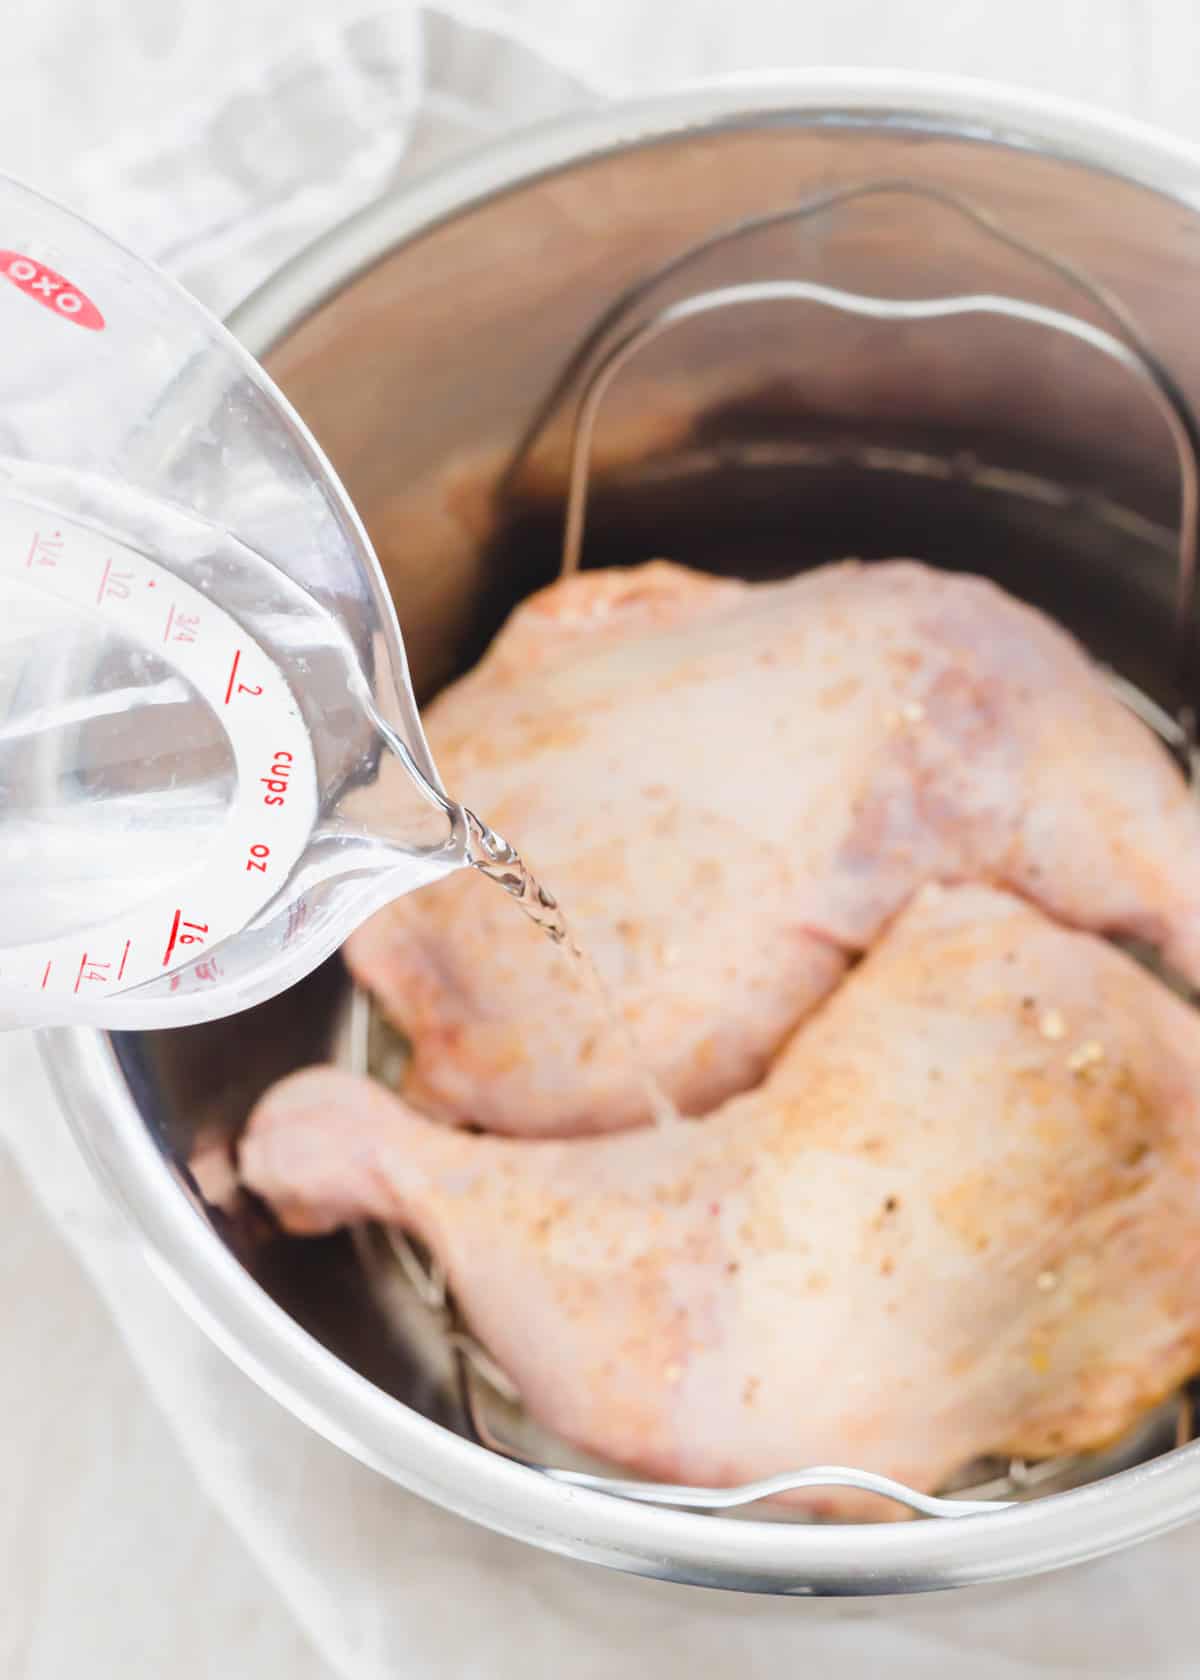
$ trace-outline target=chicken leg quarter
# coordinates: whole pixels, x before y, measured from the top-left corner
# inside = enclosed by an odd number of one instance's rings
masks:
[[[782,583],[753,585],[703,576],[666,563],[567,578],[519,607],[479,665],[429,709],[429,736],[447,786],[515,844],[562,905],[636,1035],[643,1060],[684,1113],[700,1114],[758,1083],[783,1042],[924,880],[982,879],[1012,887],[1074,926],[1143,936],[1200,982],[1200,812],[1157,740],[1117,702],[1075,642],[1047,620],[982,580],[891,562],[829,566]],[[385,909],[348,942],[348,963],[415,1045],[408,1097],[431,1115],[515,1134],[562,1136],[627,1126],[649,1118],[644,1086],[581,974],[484,879],[466,872]]]
[[[241,1153],[242,1174],[294,1232],[318,1232],[364,1217],[409,1227],[441,1258],[468,1322],[516,1381],[531,1412],[566,1437],[622,1465],[671,1481],[723,1485],[813,1463],[846,1462],[931,1489],[980,1453],[1040,1456],[1102,1445],[1200,1365],[1200,1019],[1153,977],[1099,938],[1063,929],[1021,899],[984,886],[922,889],[835,994],[793,1034],[762,1085],[701,1121],[554,1142],[467,1135],[427,1120],[384,1089],[332,1069],[303,1071],[277,1087],[255,1111]],[[805,1499],[843,1516],[868,1511],[860,1496],[839,1490]]]

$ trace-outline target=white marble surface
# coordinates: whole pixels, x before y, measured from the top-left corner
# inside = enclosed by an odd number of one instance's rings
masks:
[[[185,1325],[114,1237],[107,1300],[139,1302],[142,1356],[132,1357],[63,1232],[83,1244],[89,1221],[104,1222],[79,1174],[26,1040],[0,1044],[0,1674],[7,1680],[131,1680],[353,1676],[772,1675],[807,1665],[844,1675],[913,1674],[939,1669],[995,1680],[1021,1675],[1177,1676],[1195,1674],[1200,1612],[1191,1584],[1200,1555],[1200,1531],[1174,1536],[1081,1574],[944,1601],[827,1607],[736,1600],[596,1574],[482,1534],[390,1490],[285,1419]],[[804,0],[506,0],[491,11],[613,91],[763,65],[861,63],[974,73],[1080,97],[1200,137],[1195,75],[1200,19],[1192,0],[962,0]],[[349,0],[9,0],[0,68],[0,166],[68,198],[80,198],[96,149],[123,145],[131,155],[237,69],[272,66],[281,52],[370,8]],[[202,1458],[173,1427],[172,1380],[205,1393],[208,1452]],[[287,1531],[306,1524],[320,1534],[302,1559],[288,1550]],[[144,1349],[178,1337],[171,1373],[155,1367]],[[18,1171],[16,1157],[36,1166],[50,1219]],[[252,1482],[258,1499],[250,1515],[229,1491]],[[3,1146],[37,1129],[37,1149]],[[228,1451],[212,1453],[226,1418]]]

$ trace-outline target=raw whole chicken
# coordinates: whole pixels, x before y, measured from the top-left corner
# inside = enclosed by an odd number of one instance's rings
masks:
[[[557,1142],[469,1135],[430,1121],[381,1087],[333,1069],[304,1071],[275,1088],[256,1110],[241,1152],[241,1172],[293,1232],[319,1232],[365,1217],[409,1227],[440,1257],[471,1326],[514,1379],[531,1413],[582,1447],[661,1479],[720,1486],[811,1463],[848,1462],[931,1490],[980,1453],[1047,1455],[1105,1444],[1200,1364],[1200,1019],[1157,979],[1092,934],[1068,931],[1008,892],[972,885],[923,888],[829,1000],[794,1032],[761,1086],[701,1120]],[[896,1514],[859,1494],[832,1492],[804,1500],[840,1516]]]
[[[1009,885],[1070,924],[1151,940],[1191,979],[1200,981],[1200,812],[1160,744],[1112,695],[1078,646],[1052,623],[983,580],[900,562],[832,565],[781,583],[747,585],[660,563],[567,578],[519,606],[478,667],[441,696],[427,714],[431,744],[447,786],[516,845],[563,906],[578,942],[590,952],[654,1077],[684,1113],[698,1115],[759,1082],[782,1043],[924,880],[973,878]],[[388,907],[349,941],[347,961],[415,1046],[407,1096],[429,1114],[512,1134],[561,1136],[614,1129],[647,1119],[649,1103],[622,1036],[599,1008],[585,976],[483,878],[468,872]]]

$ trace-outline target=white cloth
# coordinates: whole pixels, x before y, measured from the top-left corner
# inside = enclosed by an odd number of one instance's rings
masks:
[[[135,1239],[93,1186],[59,1120],[30,1039],[0,1040],[0,1136],[43,1210],[39,1213],[0,1154],[0,1472],[0,1672],[14,1680],[62,1680],[79,1672],[141,1677],[384,1676],[592,1677],[653,1673],[662,1680],[786,1674],[798,1668],[854,1676],[965,1672],[976,1678],[1193,1675],[1200,1634],[1200,1599],[1190,1587],[1200,1555],[1200,1526],[1071,1575],[932,1599],[825,1603],[752,1599],[663,1586],[568,1563],[485,1533],[416,1500],[339,1454],[258,1392],[189,1324],[146,1267]],[[789,8],[775,0],[606,0],[510,0],[490,21],[398,6],[372,16],[341,0],[109,0],[138,78],[100,27],[71,53],[63,14],[94,18],[82,0],[19,12],[12,26],[29,75],[9,75],[9,163],[169,265],[213,307],[227,306],[330,219],[488,132],[579,104],[590,92],[781,61],[891,63],[992,74],[1087,97],[1200,134],[1190,75],[1200,30],[1186,1],[1011,0],[1005,11],[977,0],[930,9],[923,0],[832,0]],[[224,98],[180,97],[205,75],[223,82]],[[54,134],[36,90],[65,92]]]

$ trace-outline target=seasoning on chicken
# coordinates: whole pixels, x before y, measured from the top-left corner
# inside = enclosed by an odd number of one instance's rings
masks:
[[[471,1327],[517,1383],[529,1412],[580,1446],[660,1479],[721,1486],[811,1463],[847,1462],[930,1490],[981,1453],[1046,1456],[1105,1444],[1200,1365],[1200,1018],[1155,978],[1101,939],[1064,929],[1014,896],[981,886],[924,887],[827,1003],[794,1033],[761,1086],[701,1121],[556,1142],[473,1136],[431,1122],[382,1088],[331,1068],[295,1074],[262,1100],[241,1148],[241,1172],[293,1232],[318,1232],[365,1217],[410,1228],[439,1256]],[[837,1490],[803,1499],[837,1515],[895,1515],[895,1508]]]
[[[517,846],[541,881],[555,892],[636,1035],[643,1060],[681,1111],[697,1115],[759,1082],[782,1043],[924,880],[980,878],[1013,887],[1071,925],[1146,938],[1200,982],[1200,811],[1159,742],[1117,701],[1079,647],[1049,620],[980,579],[893,562],[833,565],[778,584],[720,580],[665,563],[566,578],[519,607],[478,666],[428,710],[428,733],[447,786]],[[620,1033],[604,1020],[584,975],[485,880],[466,872],[389,906],[348,942],[349,966],[414,1043],[409,1099],[439,1118],[515,1134],[560,1136],[620,1128],[649,1118],[647,1100]]]

